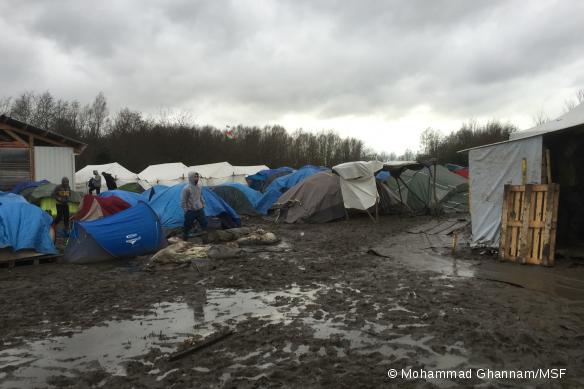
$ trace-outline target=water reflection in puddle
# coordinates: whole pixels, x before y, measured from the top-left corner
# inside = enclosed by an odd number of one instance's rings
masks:
[[[126,320],[108,321],[100,325],[75,333],[70,337],[61,336],[28,343],[22,347],[0,350],[0,387],[28,387],[45,384],[48,377],[59,375],[73,377],[81,371],[96,369],[103,369],[114,375],[125,375],[124,362],[155,349],[165,352],[173,351],[177,343],[195,334],[205,336],[214,331],[212,326],[232,324],[250,317],[260,318],[272,322],[286,322],[299,313],[298,308],[289,306],[293,301],[295,305],[302,306],[315,299],[320,288],[304,290],[296,286],[285,291],[271,292],[236,291],[225,289],[215,289],[204,292],[199,301],[187,302],[166,302],[154,305],[149,313]]]

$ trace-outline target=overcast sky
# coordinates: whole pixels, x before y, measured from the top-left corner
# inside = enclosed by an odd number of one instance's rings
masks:
[[[27,90],[42,92],[48,90],[58,97],[88,102],[100,91],[104,91],[112,112],[124,106],[151,114],[176,109],[190,112],[197,123],[224,127],[228,124],[262,125],[279,123],[290,129],[336,129],[340,134],[358,137],[378,151],[404,152],[405,148],[417,149],[420,132],[429,126],[447,133],[471,118],[482,121],[494,118],[511,121],[523,129],[532,126],[534,116],[541,110],[552,117],[562,113],[564,102],[584,86],[584,1],[508,0],[449,0],[352,1],[346,0],[234,1],[152,0],[48,1],[2,0],[0,4],[0,96],[14,96]]]

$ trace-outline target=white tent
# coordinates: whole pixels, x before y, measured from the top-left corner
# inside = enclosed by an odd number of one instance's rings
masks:
[[[527,130],[513,133],[508,141],[473,148],[465,151],[469,151],[469,162],[472,232],[472,244],[490,247],[498,247],[499,242],[504,188],[505,184],[521,185],[522,181],[521,163],[524,158],[527,163],[527,183],[542,184],[542,164],[544,149],[544,143],[551,135],[555,136],[568,130],[581,129],[584,124],[584,103],[567,113],[552,121],[539,125]]]
[[[333,171],[337,173],[340,177],[340,184],[345,208],[350,209],[367,210],[375,205],[379,197],[377,190],[375,179],[375,173],[383,168],[383,163],[376,161],[358,161],[344,163],[333,167]]]
[[[75,173],[75,190],[84,192],[88,192],[88,182],[93,176],[93,171],[97,170],[100,175],[104,172],[111,174],[115,179],[118,186],[121,186],[128,183],[138,182],[138,176],[121,165],[116,162],[98,165],[88,165]],[[101,185],[101,190],[106,192],[107,188],[105,180],[102,176]]]
[[[156,185],[164,185],[171,186],[184,181],[186,179],[187,171],[187,167],[181,161],[176,163],[168,163],[152,165],[149,166],[137,175],[141,181],[142,186],[146,188]]]
[[[200,177],[200,181],[202,185],[207,186],[212,186],[227,182],[233,182],[233,177],[234,173],[233,166],[228,162],[220,162],[214,163],[201,165],[191,166],[187,168],[188,172],[193,171],[199,173]]]
[[[247,184],[246,180],[245,178],[250,175],[254,175],[260,171],[269,169],[269,167],[265,165],[254,165],[252,166],[233,166],[233,172],[234,176],[233,181],[238,183]]]

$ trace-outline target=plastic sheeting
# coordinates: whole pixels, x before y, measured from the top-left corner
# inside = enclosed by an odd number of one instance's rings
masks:
[[[51,216],[38,207],[29,203],[21,196],[13,194],[0,193],[0,248],[10,248],[14,251],[31,249],[39,253],[48,254],[54,254],[58,253],[54,245],[50,235],[51,224],[53,220]]]
[[[287,167],[282,167],[274,169],[268,169],[262,170],[254,174],[247,177],[248,182],[250,187],[256,190],[261,191],[265,190],[270,183],[271,183],[270,178],[273,177],[277,178],[284,175],[287,175],[294,172],[294,169]]]
[[[344,163],[333,167],[333,169],[340,177],[340,185],[345,209],[350,209],[367,210],[375,205],[379,197],[375,180],[375,173],[383,168],[383,163],[376,161],[357,161]]]
[[[521,184],[522,180],[521,164],[524,157],[527,162],[527,183],[541,183],[542,137],[538,136],[521,140],[496,144],[489,146],[469,150],[470,188],[471,198],[472,244],[489,247],[498,247],[499,243],[504,188],[504,184]]]

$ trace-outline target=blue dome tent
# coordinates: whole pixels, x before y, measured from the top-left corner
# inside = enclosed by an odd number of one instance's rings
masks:
[[[118,213],[98,220],[73,223],[70,238],[65,251],[65,261],[75,263],[87,263],[104,261],[109,259],[133,257],[153,253],[165,246],[166,241],[162,231],[162,227],[157,215],[149,205],[141,201],[134,206]]]
[[[182,226],[184,222],[184,213],[181,207],[181,194],[182,190],[186,185],[186,183],[180,183],[170,187],[155,187],[154,194],[149,202],[150,205],[159,217],[163,228],[168,229],[176,228]],[[207,187],[202,187],[202,193],[205,203],[205,213],[208,218],[216,217],[220,219],[223,227],[231,228],[240,226],[241,224],[239,215],[222,199]]]

